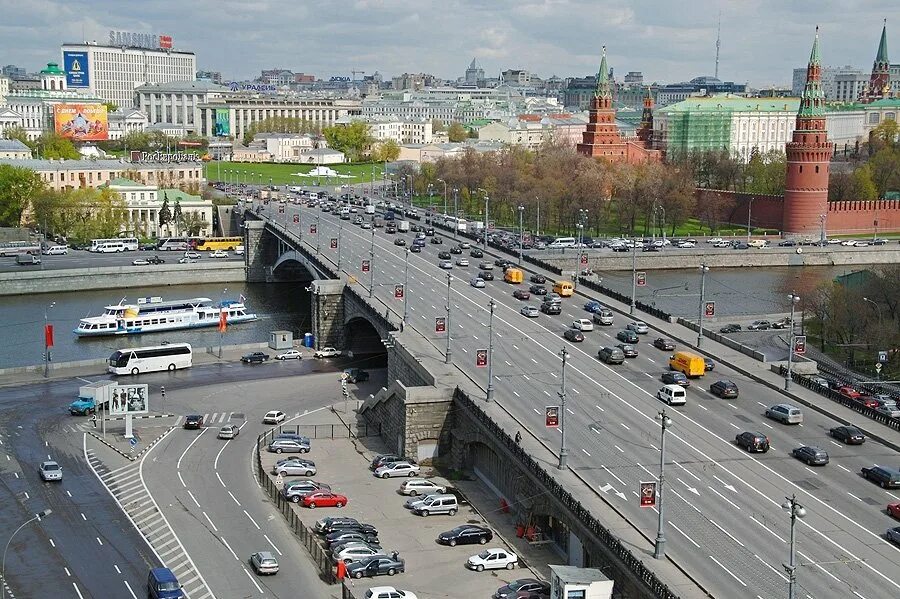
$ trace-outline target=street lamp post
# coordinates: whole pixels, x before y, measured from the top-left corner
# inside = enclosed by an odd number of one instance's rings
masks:
[[[882,312],[879,304],[876,302],[867,297],[863,297],[863,300],[868,303],[872,304],[877,309],[879,321],[879,325],[883,323],[882,315]]]
[[[822,214],[819,216],[820,222],[820,244],[824,245],[826,241],[826,226],[827,214]]]
[[[488,248],[488,240],[489,218],[489,196],[485,193],[484,197],[485,201],[485,212],[484,235],[484,245],[486,251]]]
[[[458,188],[453,188],[454,196],[454,216],[457,220],[455,223],[453,233],[454,239],[455,241],[458,237],[459,224],[458,220],[459,216],[458,203]]]
[[[786,497],[786,501],[781,505],[782,509],[789,511],[791,519],[790,538],[790,551],[788,564],[782,564],[789,576],[789,599],[796,599],[796,553],[795,532],[796,520],[799,518],[804,518],[806,514],[806,510],[797,500],[795,494],[790,497]]]
[[[3,553],[2,564],[0,568],[2,571],[3,584],[0,584],[0,598],[5,599],[6,584],[5,569],[5,562],[7,553],[13,539],[17,533],[29,524],[35,521],[39,521],[52,513],[52,509],[48,508],[36,514],[31,518],[20,525],[13,533],[10,537],[6,545]]]
[[[795,306],[800,301],[800,297],[794,293],[790,293],[787,297],[791,303],[791,309],[789,327],[790,327],[789,340],[789,348],[787,366],[787,370],[785,378],[785,391],[790,391],[792,360],[794,352],[794,342],[795,328],[794,324]]]
[[[445,363],[450,364],[452,359],[451,348],[452,329],[451,316],[451,288],[452,276],[448,272],[447,277],[447,298],[446,311],[447,315],[446,320],[446,325],[447,335],[445,357]]]
[[[49,340],[47,336],[48,326],[48,311],[55,306],[55,302],[52,302],[45,306],[44,319],[45,353],[44,351],[44,378],[48,378],[49,376],[51,356],[51,350],[48,342]]]
[[[369,298],[373,297],[374,283],[374,275],[375,269],[374,262],[375,228],[373,225],[372,229],[370,250],[369,254],[370,258],[369,265],[370,282],[369,289]],[[405,295],[405,289],[404,292]]]
[[[750,197],[748,204],[747,227],[747,243],[749,244],[751,236],[751,213],[752,209],[753,197]]]
[[[496,304],[492,298],[489,304],[490,313],[489,322],[488,367],[488,382],[486,390],[486,402],[492,402],[494,393],[493,378],[493,321],[494,311]]]
[[[632,245],[631,249],[632,255],[632,289],[631,300],[629,310],[629,314],[634,315],[636,305],[636,254],[637,256],[636,247],[637,247],[636,238],[632,238]]]
[[[701,347],[703,336],[703,319],[704,315],[705,283],[705,277],[707,272],[709,272],[709,267],[702,263],[700,267],[701,277],[701,284],[698,323],[698,332],[697,347]]]
[[[444,215],[446,216],[447,215],[448,205],[448,190],[446,181],[442,179],[438,179],[436,180],[444,184]]]
[[[661,235],[664,246],[666,242],[666,233],[665,229],[666,223],[665,208],[661,205],[657,206],[658,210],[662,213],[662,224],[660,229],[661,231]]]
[[[316,211],[316,254],[318,255],[320,252],[321,226],[320,228],[320,213]],[[374,232],[374,227],[373,230]]]
[[[660,457],[660,470],[657,493],[658,515],[658,526],[654,549],[654,558],[659,559],[664,558],[666,541],[664,534],[664,514],[663,493],[664,483],[665,445],[666,431],[672,424],[672,420],[667,415],[664,409],[657,413],[656,419],[660,422],[661,426]]]
[[[408,298],[409,290],[408,286],[409,276],[409,264],[410,250],[407,246],[405,249],[405,274],[403,290],[403,297],[404,301],[403,312],[403,322],[405,326],[408,322]]]
[[[342,223],[344,221],[339,221],[338,242],[337,270],[339,274],[341,271],[341,257],[343,244],[342,241],[342,228],[343,230]]]
[[[535,235],[540,236],[540,198],[536,196],[536,226]]]
[[[519,219],[519,227],[520,231],[519,240],[519,256],[518,263],[521,267],[523,260],[524,232],[523,223],[524,205],[518,205]]]
[[[569,354],[564,347],[559,354],[562,359],[561,384],[560,390],[558,393],[561,403],[559,418],[561,430],[561,436],[558,468],[562,469],[566,468],[567,462],[568,450],[566,446],[566,430],[565,426],[566,416],[566,398],[567,398],[565,378],[567,359]]]

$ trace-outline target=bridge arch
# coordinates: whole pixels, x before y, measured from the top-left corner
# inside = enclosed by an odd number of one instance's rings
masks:
[[[284,278],[289,274],[302,280],[314,280],[320,278],[325,278],[318,275],[316,267],[306,258],[303,252],[293,249],[289,249],[280,254],[271,268],[272,276],[278,278]]]
[[[369,319],[362,316],[355,316],[350,318],[345,322],[344,329],[344,346],[346,351],[352,352],[354,356],[382,354],[386,354],[386,348],[382,340],[382,336],[378,329]]]

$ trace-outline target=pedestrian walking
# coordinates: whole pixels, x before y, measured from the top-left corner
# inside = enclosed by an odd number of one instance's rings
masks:
[[[519,445],[521,444],[522,436],[520,430],[519,432],[518,430],[515,436],[515,442],[518,446]]]

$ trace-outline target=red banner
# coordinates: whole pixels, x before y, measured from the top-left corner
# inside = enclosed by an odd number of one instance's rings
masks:
[[[551,428],[556,428],[559,424],[559,406],[547,406],[546,409],[545,421],[546,427]]]
[[[588,264],[588,256],[586,253],[582,253],[580,258],[580,262],[581,266],[587,266]]]
[[[487,366],[488,362],[488,349],[477,349],[476,352],[476,367],[482,368]]]
[[[399,285],[395,285],[395,288],[394,295],[396,299],[403,299],[404,295],[404,286],[401,284],[397,284]]]
[[[794,353],[800,355],[804,355],[806,352],[806,335],[799,335],[794,338]]]
[[[714,317],[715,313],[715,301],[709,301],[705,302],[704,309],[704,317]]]
[[[636,286],[646,286],[646,273],[644,272],[638,272],[635,274],[636,280]]]
[[[54,330],[52,324],[45,324],[44,330],[45,338],[45,347],[50,348],[54,346]]]
[[[436,317],[435,322],[435,333],[442,333],[446,331],[446,319],[443,317]]]
[[[295,224],[300,222],[300,219],[298,214],[294,214],[296,215],[293,215],[293,221]]]
[[[640,482],[640,507],[654,507],[656,504],[656,488],[657,484],[654,480],[650,482]]]
[[[317,227],[315,224],[311,224],[309,228],[310,235],[311,234],[316,234],[317,232]]]
[[[368,260],[363,260],[361,266],[361,271],[364,272],[369,272],[370,268],[370,261]]]
[[[279,214],[283,214],[285,211],[285,206],[283,205],[279,205]]]
[[[220,333],[225,333],[227,328],[227,314],[224,310],[220,312],[220,316],[219,320],[218,329]]]
[[[337,249],[338,247],[338,239],[336,238],[331,238],[330,241],[330,248],[333,249]]]

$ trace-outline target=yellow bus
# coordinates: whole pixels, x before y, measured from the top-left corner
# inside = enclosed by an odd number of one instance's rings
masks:
[[[196,246],[196,251],[206,251],[225,250],[232,251],[238,246],[243,244],[243,237],[236,236],[234,237],[211,237],[200,240]]]

